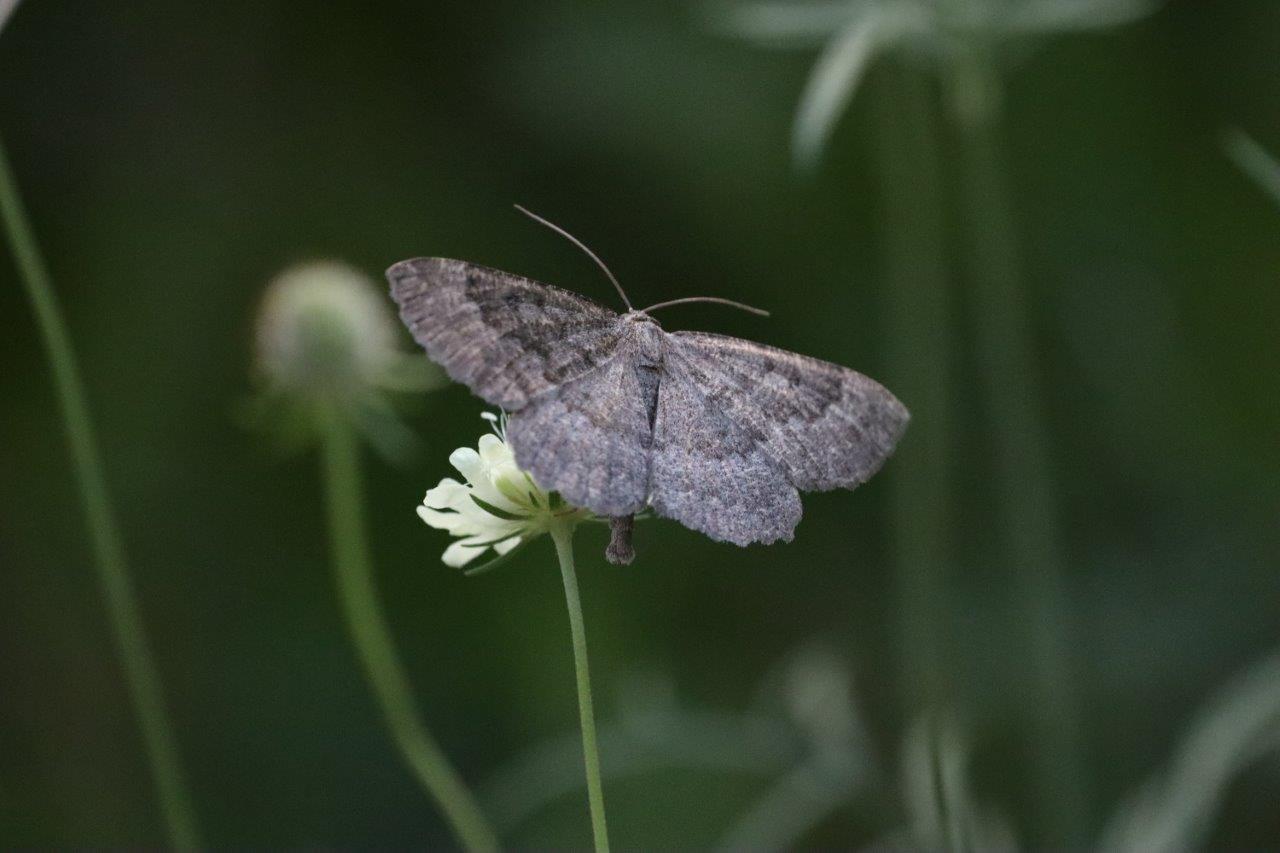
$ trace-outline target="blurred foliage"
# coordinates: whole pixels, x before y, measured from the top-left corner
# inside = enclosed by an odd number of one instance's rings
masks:
[[[887,376],[873,110],[859,98],[834,126],[823,165],[805,180],[790,171],[789,126],[813,56],[759,52],[706,30],[705,8],[672,0],[295,3],[24,0],[0,33],[0,124],[75,335],[141,597],[206,837],[215,845],[451,844],[444,825],[392,751],[344,634],[328,571],[314,460],[278,457],[267,442],[237,428],[234,411],[250,385],[252,318],[267,281],[294,262],[337,257],[372,275],[405,256],[462,257],[554,282],[613,305],[609,284],[571,247],[509,210],[518,201],[575,232],[607,261],[638,305],[694,293],[723,295],[773,309],[768,321],[708,305],[672,309],[664,323],[746,336]],[[1010,163],[1067,542],[1076,659],[1096,814],[1079,816],[1087,838],[1176,754],[1175,744],[1229,675],[1272,652],[1280,616],[1280,209],[1221,153],[1222,128],[1239,126],[1271,153],[1280,152],[1280,4],[1173,0],[1147,20],[1113,31],[1052,40],[1006,75]],[[869,843],[915,820],[892,769],[919,723],[900,703],[883,475],[855,493],[811,494],[794,544],[737,550],[660,520],[638,527],[636,564],[621,570],[602,562],[605,530],[584,530],[580,568],[601,725],[650,712],[659,700],[720,720],[732,742],[765,674],[817,637],[851,677],[874,782],[837,774],[849,790],[794,842],[825,846]],[[0,842],[12,845],[156,843],[164,835],[93,578],[43,355],[6,251],[0,282]],[[427,720],[463,774],[498,811],[520,757],[577,734],[565,605],[548,541],[497,573],[469,580],[439,564],[445,541],[413,516],[424,491],[445,473],[447,452],[476,441],[480,403],[456,387],[419,398],[404,418],[424,450],[400,468],[368,456],[367,508],[384,602]],[[963,795],[999,811],[1023,844],[1038,839],[1028,808],[1023,613],[991,530],[990,443],[970,339],[955,354],[958,456],[961,533],[942,631],[954,669]],[[708,845],[728,835],[807,760],[802,720],[776,706],[742,743],[739,763],[651,760],[607,779],[612,836],[618,846]],[[1280,774],[1264,760],[1224,785],[1201,837],[1212,846],[1262,846],[1280,836]],[[583,790],[564,790],[506,827],[511,843],[581,845],[590,838]],[[893,64],[871,66],[862,85],[875,91]],[[949,251],[963,251],[962,222],[947,221]],[[951,186],[952,140],[943,138],[944,177]]]

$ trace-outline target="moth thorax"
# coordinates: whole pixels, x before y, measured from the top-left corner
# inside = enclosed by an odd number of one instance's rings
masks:
[[[645,322],[641,321],[634,324],[633,329],[637,365],[656,368],[661,366],[663,361],[664,341],[664,333],[656,322]]]

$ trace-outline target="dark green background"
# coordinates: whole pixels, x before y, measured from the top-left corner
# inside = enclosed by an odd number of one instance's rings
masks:
[[[266,281],[291,262],[334,256],[377,275],[392,261],[420,254],[467,258],[557,283],[613,304],[608,285],[571,247],[510,211],[517,201],[571,229],[607,260],[638,305],[695,293],[726,295],[773,309],[770,321],[707,305],[671,310],[665,325],[733,333],[848,364],[891,384],[898,366],[886,362],[873,99],[893,63],[877,66],[810,180],[789,169],[788,126],[813,54],[765,52],[708,35],[694,6],[673,2],[222,2],[25,0],[0,38],[0,124],[78,346],[111,482],[205,837],[215,845],[450,843],[450,836],[391,748],[344,633],[330,578],[315,456],[280,457],[233,418],[249,390],[251,316]],[[1275,648],[1280,608],[1280,211],[1220,154],[1220,129],[1237,124],[1280,153],[1280,3],[1183,1],[1117,32],[1056,39],[1010,67],[1005,132],[1069,563],[1069,587],[1094,810],[1085,833],[1166,759],[1193,712],[1232,673]],[[8,254],[0,265],[0,844],[160,842],[164,834],[96,586],[43,352]],[[744,709],[764,676],[797,647],[817,639],[845,660],[883,761],[890,764],[905,729],[887,502],[893,464],[862,490],[809,496],[795,543],[736,550],[664,521],[642,524],[636,564],[622,570],[602,562],[603,530],[583,533],[580,569],[601,719],[617,716],[619,684],[638,670],[666,675],[688,706]],[[468,780],[480,784],[524,748],[577,727],[568,625],[549,541],[494,575],[468,580],[438,562],[446,537],[418,522],[412,508],[447,470],[447,453],[479,437],[481,404],[457,386],[432,396],[407,415],[425,450],[406,468],[369,458],[367,504],[384,602],[430,723]],[[959,339],[953,370],[960,428],[955,458],[930,461],[958,472],[958,551],[943,628],[975,754],[976,787],[1031,839],[1022,611],[992,528],[991,431],[972,354],[959,221],[948,219]],[[675,770],[607,784],[617,845],[709,844],[771,779]],[[1257,845],[1280,837],[1275,764],[1252,771],[1230,790],[1214,839]],[[586,844],[590,833],[580,792],[507,835],[512,842]],[[850,805],[807,836],[812,843],[865,843],[897,822],[891,809]],[[942,141],[949,182],[954,139]]]

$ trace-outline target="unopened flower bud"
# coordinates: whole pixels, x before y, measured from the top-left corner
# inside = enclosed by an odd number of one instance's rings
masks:
[[[400,332],[389,301],[362,272],[340,262],[320,261],[298,265],[280,274],[267,286],[255,328],[255,369],[259,390],[244,408],[246,424],[274,434],[287,446],[311,445],[328,419],[337,416],[354,426],[384,457],[403,461],[415,445],[410,431],[399,421],[397,393],[422,393],[444,385],[444,374],[420,354],[403,352],[397,345]]]
[[[271,282],[263,301],[256,329],[257,365],[264,379],[278,390],[325,398],[351,397],[379,384],[389,367],[403,356],[396,348],[396,326],[388,304],[363,274],[347,265],[330,261],[306,263],[287,270]]]

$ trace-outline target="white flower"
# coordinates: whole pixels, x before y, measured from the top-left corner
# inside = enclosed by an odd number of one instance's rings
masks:
[[[462,447],[450,454],[449,460],[466,482],[446,478],[427,492],[423,504],[417,508],[418,515],[430,526],[445,530],[459,539],[446,549],[441,559],[450,567],[462,567],[491,548],[499,556],[507,555],[520,545],[547,531],[551,523],[558,520],[582,520],[591,516],[587,511],[565,504],[556,494],[544,491],[516,464],[513,452],[505,440],[505,424],[486,412],[485,418],[495,423],[495,432],[481,437],[477,449]]]

